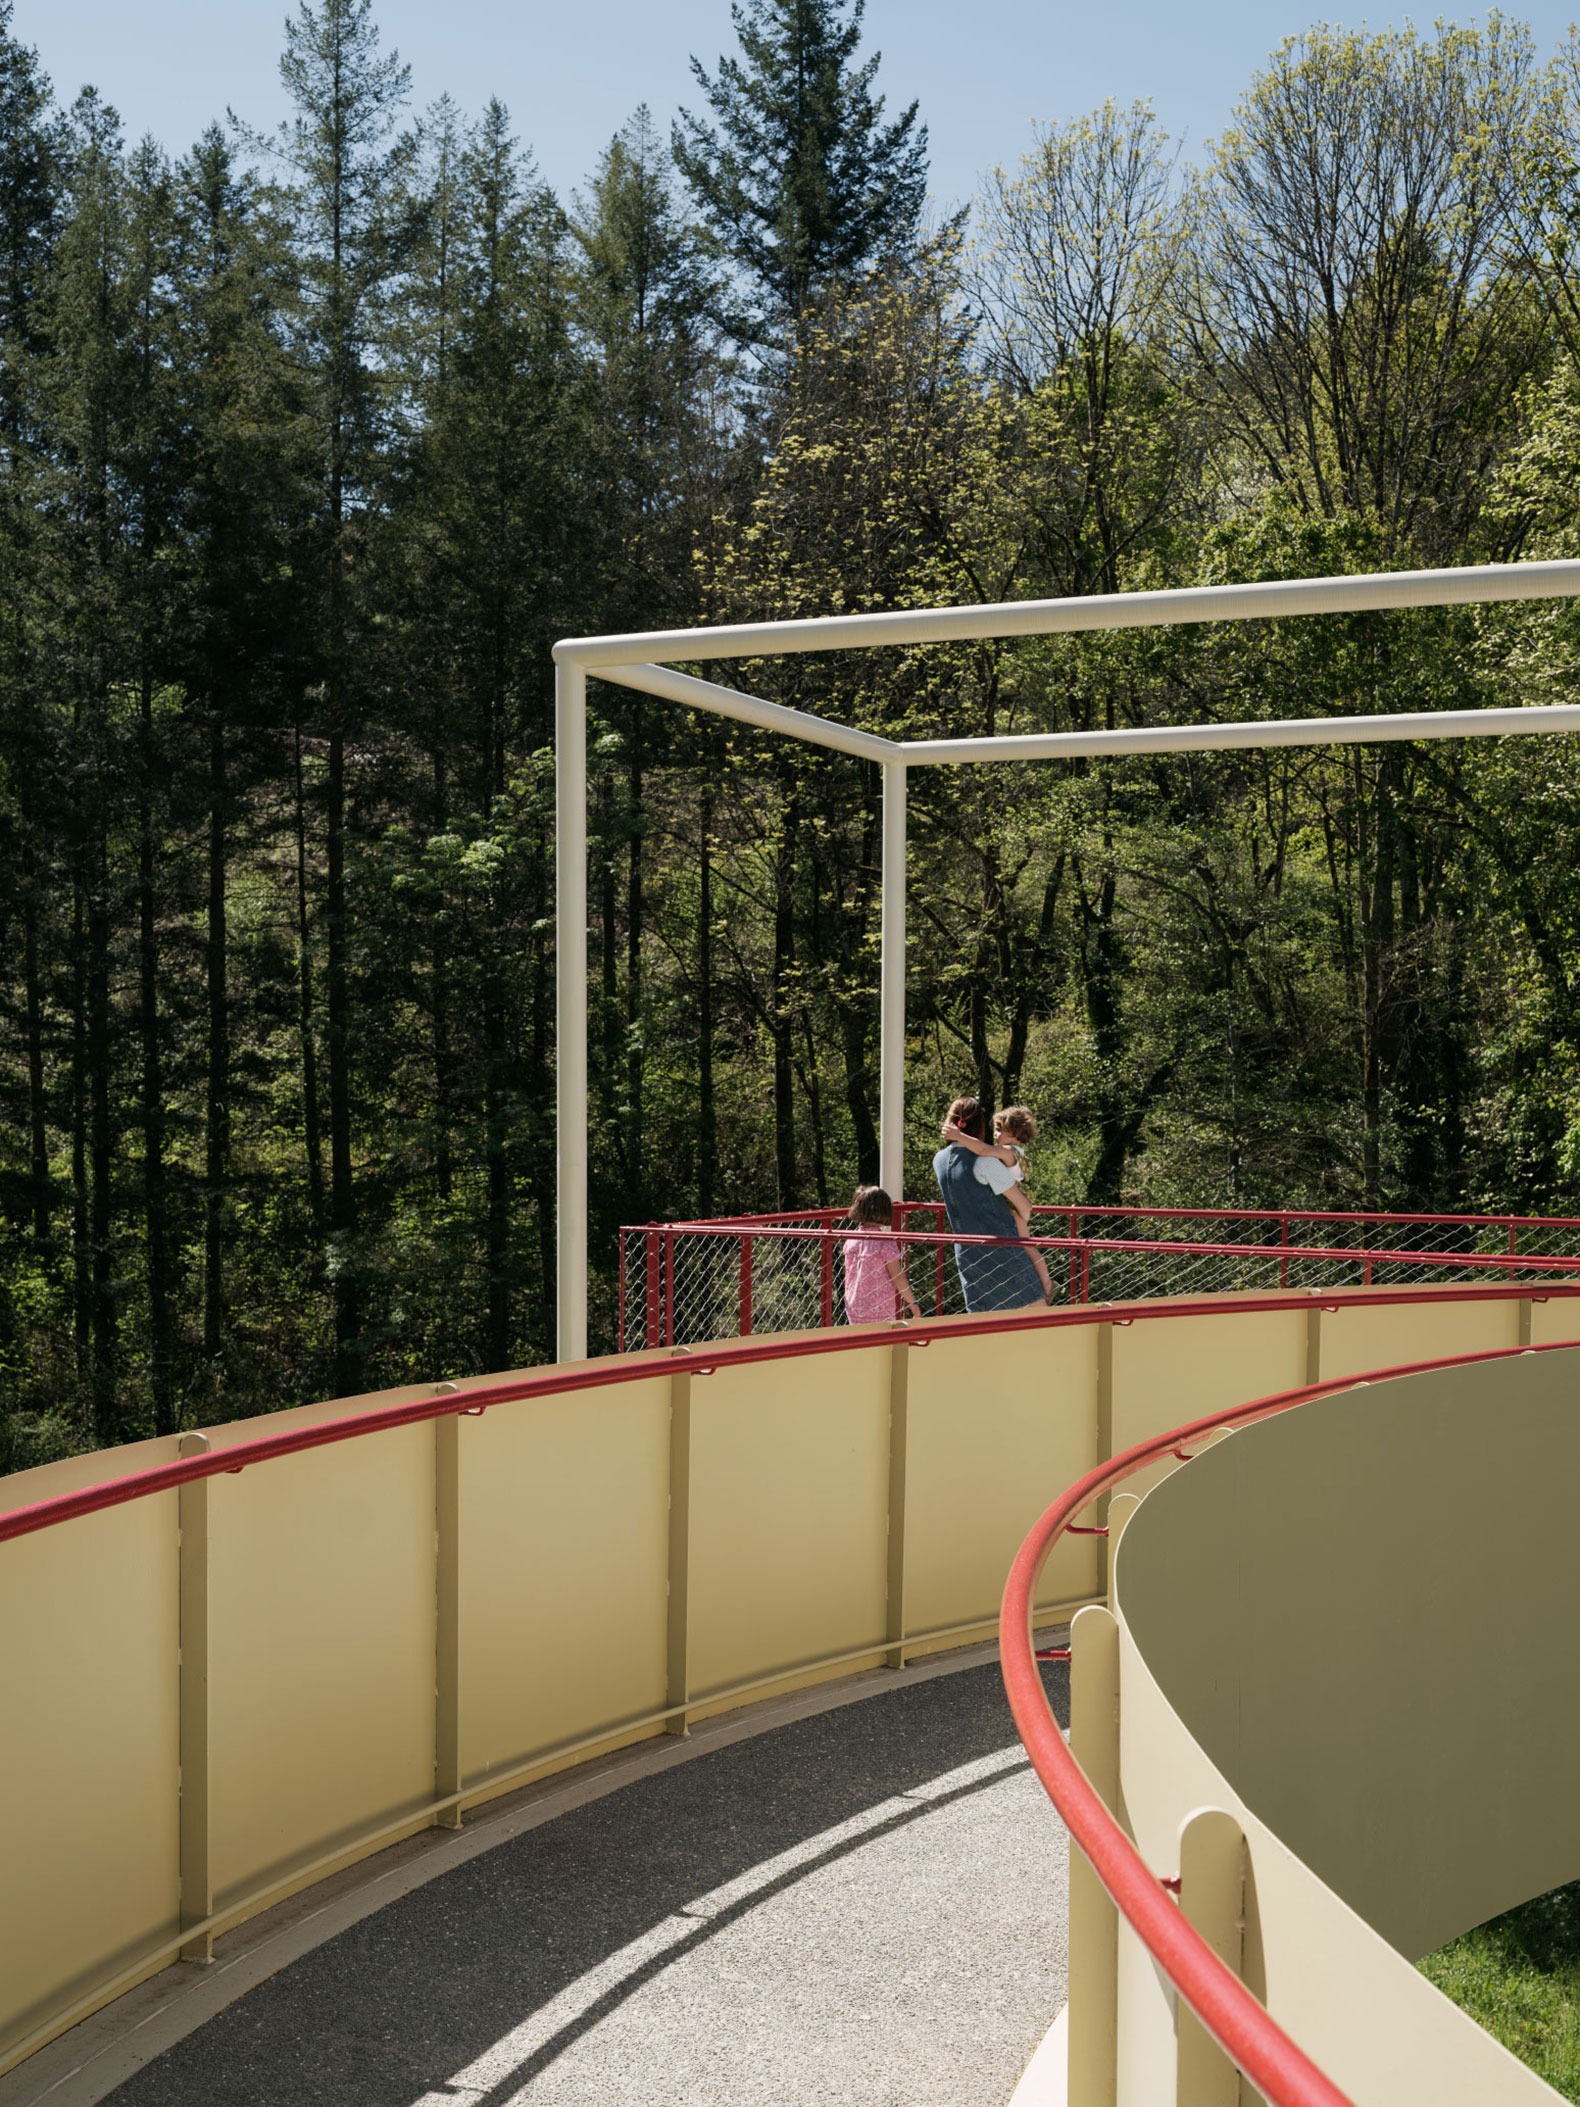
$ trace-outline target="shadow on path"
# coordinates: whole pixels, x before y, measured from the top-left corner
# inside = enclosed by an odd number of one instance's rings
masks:
[[[1050,1911],[1049,1938],[1062,1956],[1063,1867],[1054,1818],[1023,1765],[996,1667],[981,1667],[862,1700],[711,1753],[625,1787],[498,1846],[420,1887],[289,1966],[148,2065],[110,2096],[115,2107],[507,2107],[507,2103],[833,2099],[870,2102],[1006,2097],[1019,2063],[1053,2016],[1054,2005],[1027,1992],[1049,1965],[1039,1949],[1019,1957],[1028,1895]],[[935,1962],[940,2001],[959,2003],[955,1975],[980,1976],[990,2006],[1005,1958],[1018,1962],[1009,2034],[996,2009],[978,2029],[997,2093],[966,2084],[960,2012],[943,2019],[936,2051],[917,2038]],[[900,2061],[866,2046],[886,2026],[900,2029]],[[1020,1882],[1018,1906],[994,1901],[1006,1882]],[[1062,1668],[1050,1686],[1063,1716],[1067,1683]],[[936,2092],[926,2073],[930,2057],[941,2064]]]

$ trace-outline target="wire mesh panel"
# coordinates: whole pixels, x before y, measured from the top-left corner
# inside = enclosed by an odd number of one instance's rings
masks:
[[[924,1317],[1047,1303],[1059,1305],[1286,1289],[1331,1289],[1479,1280],[1529,1282],[1580,1267],[1580,1221],[1544,1219],[1040,1208],[1032,1239],[953,1238],[937,1205],[912,1203],[891,1235],[903,1254],[907,1279]],[[620,1343],[623,1350],[819,1328],[845,1322],[844,1249],[851,1232],[829,1211],[706,1223],[644,1225],[620,1231]],[[1034,1277],[1032,1250],[1040,1256],[1044,1277]]]

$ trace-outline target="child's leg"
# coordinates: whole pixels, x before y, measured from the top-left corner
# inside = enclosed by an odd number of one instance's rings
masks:
[[[1025,1240],[1032,1234],[1031,1219],[1031,1203],[1022,1185],[1016,1184],[1007,1195],[1016,1218],[1018,1236]],[[1034,1247],[1028,1253],[1040,1283],[1045,1300],[1051,1300],[1054,1292],[1049,1271],[1041,1251]]]
[[[1034,1247],[1028,1253],[1040,1282],[1045,1300],[1051,1300],[1054,1292],[1049,1271],[1042,1252]],[[1028,1234],[1024,1227],[1021,1232],[1023,1238]]]

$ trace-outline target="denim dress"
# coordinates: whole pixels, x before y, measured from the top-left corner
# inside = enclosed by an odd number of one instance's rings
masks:
[[[973,1313],[1022,1308],[1043,1301],[1042,1289],[1028,1253],[1017,1245],[1015,1249],[956,1244],[955,1257],[966,1308]],[[1008,1202],[975,1177],[975,1155],[957,1144],[948,1144],[934,1157],[933,1168],[952,1232],[959,1235],[1017,1239],[1017,1223]]]

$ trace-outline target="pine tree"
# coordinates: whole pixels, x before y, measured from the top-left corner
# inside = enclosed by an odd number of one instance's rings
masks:
[[[242,173],[223,130],[211,125],[176,173],[174,382],[180,409],[181,567],[169,663],[198,729],[190,799],[206,831],[204,988],[201,1338],[207,1382],[219,1380],[228,1326],[228,1277],[233,1239],[232,1170],[234,1020],[228,895],[234,836],[257,756],[249,756],[249,735],[288,718],[294,671],[293,577],[307,540],[311,466],[304,380],[286,352],[283,311],[292,272],[283,229],[254,179]]]
[[[5,1120],[11,1133],[26,1136],[26,1169],[14,1172],[25,1199],[11,1211],[29,1224],[36,1260],[52,1260],[54,1191],[49,1154],[49,1105],[46,1085],[45,996],[49,797],[57,748],[44,695],[39,633],[39,589],[42,558],[39,507],[46,469],[39,425],[36,361],[45,344],[38,304],[59,235],[61,131],[35,52],[13,38],[11,0],[0,0],[0,570],[8,582],[0,609],[0,838],[4,853],[0,890],[10,889],[20,922],[23,979],[18,1005],[25,1077]]]
[[[347,741],[358,711],[354,550],[368,523],[359,502],[377,479],[387,410],[385,374],[378,356],[391,293],[415,233],[403,211],[404,176],[415,142],[394,132],[409,91],[409,71],[396,53],[382,54],[370,0],[302,0],[288,24],[280,74],[296,111],[271,144],[292,171],[303,277],[303,320],[320,437],[325,595],[320,611],[318,676],[326,744],[326,1018],[330,1159],[329,1231],[336,1328],[335,1385],[342,1392],[360,1389],[366,1351],[362,1268],[353,1151],[353,1029],[347,853]]]
[[[911,249],[920,228],[927,178],[927,135],[913,102],[893,123],[883,123],[884,99],[871,93],[881,53],[857,65],[865,0],[733,0],[732,13],[742,56],[722,56],[712,77],[694,57],[691,67],[717,125],[684,111],[673,131],[673,155],[721,250],[744,279],[744,305],[729,317],[733,334],[757,346],[772,343],[788,325],[798,333],[809,306],[823,289]]]

